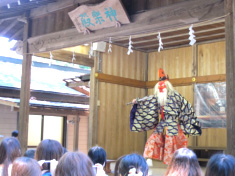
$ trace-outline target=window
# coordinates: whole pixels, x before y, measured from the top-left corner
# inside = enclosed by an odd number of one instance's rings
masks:
[[[195,87],[195,111],[201,123],[203,128],[226,128],[226,83],[224,82],[219,82],[221,83],[216,83],[196,84]]]
[[[64,127],[64,123],[65,117],[57,116],[52,116],[34,115],[29,115],[29,120],[28,139],[28,145],[29,147],[33,147],[38,146],[39,143],[44,139],[53,139],[59,141],[63,146],[64,136],[64,131],[65,131]]]

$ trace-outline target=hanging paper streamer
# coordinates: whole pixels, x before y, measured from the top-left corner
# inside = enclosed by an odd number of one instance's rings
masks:
[[[89,57],[90,59],[93,55],[93,45],[91,41],[91,44],[89,53]]]
[[[53,60],[53,56],[51,50],[50,53],[50,59],[49,66],[51,66]]]
[[[75,50],[73,48],[73,52],[72,63],[76,60],[75,55]]]
[[[111,53],[112,51],[112,45],[111,36],[109,39],[109,46],[108,53]]]
[[[133,42],[131,40],[131,35],[129,38],[129,43],[128,50],[127,54],[130,55],[130,53],[133,53],[132,47],[134,46],[132,46]]]
[[[159,52],[161,51],[159,50],[163,50],[163,45],[162,40],[160,34],[160,33],[159,31],[158,37],[157,37],[159,41],[158,53]]]
[[[191,46],[195,44],[196,40],[195,39],[194,31],[193,28],[192,30],[193,26],[192,24],[189,28],[189,37],[190,43],[189,43]]]

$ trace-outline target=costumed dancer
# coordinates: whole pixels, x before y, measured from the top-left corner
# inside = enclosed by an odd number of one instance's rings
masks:
[[[187,147],[187,139],[186,135],[201,135],[201,129],[200,124],[196,117],[192,107],[189,102],[176,91],[174,89],[168,78],[162,69],[159,69],[159,82],[155,86],[154,91],[154,95],[142,98],[143,99],[135,99],[131,102],[135,105],[133,105],[130,115],[130,127],[131,131],[139,132],[144,131],[150,130],[155,128],[155,130],[149,138],[146,143],[144,153],[144,157],[150,159],[162,160],[165,164],[169,164],[174,153],[178,149]]]

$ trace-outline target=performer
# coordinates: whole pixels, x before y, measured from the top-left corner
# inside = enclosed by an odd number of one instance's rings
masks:
[[[155,85],[154,92],[154,96],[145,97],[141,99],[135,99],[131,102],[135,105],[133,105],[130,116],[130,127],[131,131],[139,132],[144,131],[150,130],[155,128],[155,130],[146,142],[145,149],[143,154],[145,158],[160,160],[164,162],[164,164],[169,164],[173,155],[176,150],[180,148],[187,147],[187,139],[186,135],[201,135],[201,129],[200,124],[196,117],[192,107],[187,100],[183,97],[176,91],[174,89],[169,80],[168,75],[167,77],[162,69],[159,69],[159,82]]]

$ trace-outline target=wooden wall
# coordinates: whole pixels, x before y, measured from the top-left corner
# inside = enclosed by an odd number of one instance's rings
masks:
[[[17,112],[13,111],[11,111],[11,107],[10,106],[0,105],[0,135],[3,135],[5,137],[11,137],[11,135],[12,131],[17,130]],[[3,138],[0,137],[0,143]]]
[[[64,9],[56,11],[56,12],[49,13],[46,15],[31,19],[30,22],[32,30],[31,31],[30,37],[38,36],[41,35],[51,33],[68,29],[70,29],[74,26],[68,14],[68,13],[77,7],[73,6],[72,7],[68,7]]]
[[[88,150],[88,117],[84,116],[80,116],[79,126],[78,139],[78,145],[79,151],[83,152],[83,153],[87,154]],[[75,151],[73,150],[74,140],[74,124],[70,123],[68,123],[67,126],[67,147],[68,151]],[[71,115],[70,114],[67,118],[68,122],[69,121],[73,120],[77,118],[77,116]]]
[[[200,45],[198,47],[198,75],[201,76],[206,75],[225,74],[225,68],[226,70],[225,63],[225,43],[226,42],[223,41],[219,42]],[[227,147],[227,130],[224,128],[210,128],[208,129],[203,129],[203,131],[202,136],[198,137],[197,144],[198,146],[207,147]]]
[[[159,53],[155,52],[149,53],[148,81],[157,80],[158,69],[163,68],[166,74],[168,74],[170,78],[181,78],[194,76],[193,73],[195,73],[199,76],[211,75],[220,74],[225,74],[225,41],[220,42],[205,44],[201,44],[194,48],[192,47],[179,48],[170,50],[164,50]],[[226,132],[225,128],[211,128],[207,129],[203,129],[202,135],[198,137],[189,137],[188,143],[190,147],[196,147],[194,146],[203,147],[226,147],[227,139]],[[183,86],[179,87],[174,87],[177,91],[181,93],[193,106],[194,102],[194,93],[193,86]],[[149,89],[148,93],[149,95],[153,94],[153,89]],[[196,64],[193,64],[194,59],[196,60]],[[153,132],[149,131],[148,136]]]
[[[98,145],[102,146],[106,150],[108,159],[116,159],[121,156],[133,152],[139,152],[141,155],[143,152],[145,141],[145,132],[140,133],[132,132],[130,131],[129,122],[129,114],[132,106],[127,106],[126,103],[132,101],[133,98],[145,96],[145,90],[143,89],[130,87],[107,83],[99,82],[99,99],[100,103],[98,117],[98,132],[97,136],[98,140]],[[105,53],[101,54],[102,61],[101,66],[101,72],[107,74],[128,78],[140,80],[145,80],[146,54],[141,52],[136,51],[128,56],[127,54],[127,50],[128,49],[113,45],[111,54]]]

